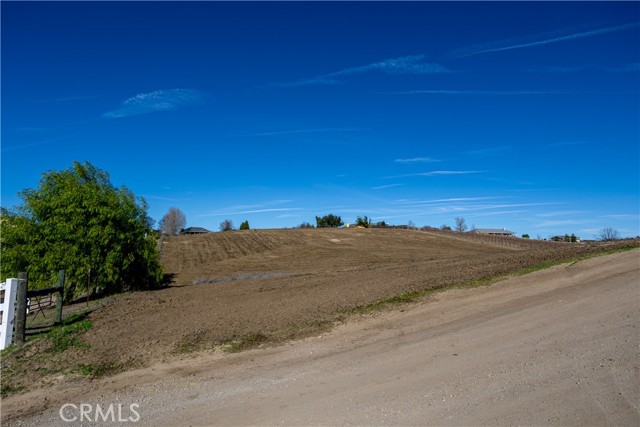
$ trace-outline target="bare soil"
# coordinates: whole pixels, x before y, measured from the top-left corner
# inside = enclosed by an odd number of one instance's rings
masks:
[[[223,346],[234,349],[297,338],[330,326],[341,318],[339,314],[405,293],[437,288],[507,274],[526,267],[605,250],[609,246],[554,243],[512,238],[467,237],[461,234],[389,229],[292,229],[217,233],[169,238],[162,244],[161,257],[165,270],[174,277],[172,285],[159,290],[118,295],[107,299],[86,317],[94,327],[80,335],[86,346],[76,346],[56,355],[49,355],[47,345],[43,340],[33,342],[22,350],[3,357],[3,377],[25,391],[46,387],[60,391],[88,382],[76,369],[80,364],[90,367],[98,376],[190,356],[195,352],[217,350]],[[3,419],[23,415],[31,410],[29,405],[17,405],[2,414]],[[639,245],[638,240],[618,245]]]
[[[362,315],[325,333],[279,346],[252,350],[236,354],[206,353],[200,357],[174,361],[96,381],[93,391],[79,386],[67,393],[67,402],[106,406],[111,403],[136,404],[141,418],[137,425],[153,426],[272,425],[488,425],[637,426],[640,422],[640,334],[640,252],[635,250],[562,265],[503,281],[485,288],[466,288],[437,293],[399,310]],[[50,404],[51,409],[39,415],[9,421],[6,425],[69,425],[57,414],[61,404]],[[40,390],[21,396],[14,396],[3,404],[5,410],[15,412],[20,406],[47,405]]]

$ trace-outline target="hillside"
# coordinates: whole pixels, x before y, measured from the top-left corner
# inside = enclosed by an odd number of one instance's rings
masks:
[[[82,403],[139,402],[140,426],[351,425],[425,425],[473,426],[550,425],[604,425],[640,426],[638,367],[638,292],[640,269],[640,252],[636,250],[580,261],[505,280],[483,289],[460,289],[434,295],[431,300],[339,325],[330,331],[280,346],[233,354],[216,354],[178,360],[96,381],[81,395]],[[2,424],[9,426],[41,425],[66,427],[70,424],[61,420],[58,405],[52,405],[45,413]],[[3,411],[11,413],[26,406],[15,397],[3,400]],[[44,389],[29,396],[28,406],[44,396],[58,398]],[[65,402],[78,400],[67,396]]]
[[[445,259],[450,262],[488,256],[492,257],[521,250],[550,247],[546,242],[476,236],[464,236],[452,233],[430,232],[396,229],[286,229],[282,230],[258,230],[172,237],[165,240],[162,246],[162,263],[166,271],[174,275],[174,281],[179,284],[190,284],[200,280],[256,274],[296,274],[315,275],[330,272],[364,271],[394,269],[411,265],[420,266],[438,264]]]
[[[541,242],[510,238],[479,238],[450,233],[392,229],[291,229],[217,233],[169,238],[163,243],[161,258],[166,271],[174,280],[170,286],[158,290],[117,295],[104,300],[87,318],[92,327],[79,335],[83,343],[41,359],[30,356],[49,352],[47,340],[37,340],[3,359],[3,378],[16,389],[65,380],[60,374],[60,367],[68,367],[65,376],[80,371],[102,376],[199,351],[224,348],[236,350],[267,342],[280,341],[315,332],[345,318],[356,309],[408,293],[475,281],[506,274],[522,268],[605,250],[612,245],[583,245]],[[616,246],[639,246],[638,241],[620,242]]]

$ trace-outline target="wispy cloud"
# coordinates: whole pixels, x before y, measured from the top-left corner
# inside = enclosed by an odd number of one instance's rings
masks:
[[[602,231],[602,227],[600,228],[583,228],[579,230],[581,233],[588,234],[593,234],[595,238],[599,232],[600,233]]]
[[[524,207],[542,206],[553,205],[557,203],[545,202],[541,202],[539,203],[513,203],[509,204],[505,203],[501,204],[469,205],[465,206],[459,206],[457,210],[460,211],[469,211],[469,212],[486,210]],[[445,209],[448,207],[444,207]]]
[[[442,160],[432,158],[430,157],[417,157],[413,158],[395,159],[395,162],[400,163],[426,163],[435,162],[439,162]]]
[[[403,184],[390,184],[386,185],[383,185],[375,187],[372,187],[372,190],[379,190],[396,187],[405,185]]]
[[[482,173],[482,171],[478,171],[468,170],[463,171],[457,170],[458,171],[448,170],[441,170],[437,171],[434,171],[416,174],[419,176],[441,176],[452,175],[473,174]]]
[[[437,199],[431,201],[434,202],[463,202],[478,201],[485,200],[498,199],[507,198],[503,196],[484,196],[482,197],[459,197],[455,198]]]
[[[610,68],[607,70],[614,72],[636,72],[640,71],[640,63],[633,63],[628,65],[616,68]]]
[[[510,146],[501,146],[497,147],[492,147],[467,151],[466,150],[466,154],[474,156],[487,156],[499,153],[503,153],[506,151],[512,150]]]
[[[414,90],[406,91],[382,92],[382,94],[401,95],[417,95],[421,94],[434,95],[548,95],[567,94],[571,92],[563,91],[551,91],[529,90],[450,90],[445,89],[441,90]]]
[[[521,193],[542,192],[546,192],[555,191],[558,189],[554,188],[532,188],[524,189],[521,188],[517,189],[505,189],[502,191],[506,192]],[[519,182],[516,181],[512,183],[522,185],[530,185],[533,183],[529,182]],[[509,180],[502,180],[490,179],[495,181],[510,182]]]
[[[343,82],[337,78],[371,72],[378,72],[386,74],[431,74],[448,73],[452,71],[439,64],[424,62],[425,56],[420,54],[395,58],[391,58],[361,66],[350,67],[326,74],[284,83],[273,83],[268,86],[285,87],[293,87],[311,85],[335,85]]]
[[[198,217],[204,217],[227,216],[245,214],[265,213],[282,212],[298,211],[305,210],[302,208],[269,208],[267,209],[244,210],[242,211],[232,211],[218,212],[198,215]]]
[[[629,219],[637,219],[639,215],[635,214],[611,214],[609,215],[602,215],[603,218],[618,219],[622,220]]]
[[[453,56],[460,57],[464,57],[493,52],[498,52],[524,48],[537,46],[572,40],[598,36],[600,35],[628,30],[639,27],[640,23],[636,22],[626,24],[601,28],[587,31],[575,32],[569,34],[561,35],[539,34],[528,38],[529,42],[522,38],[520,41],[505,41],[471,47],[459,50],[453,52]]]
[[[225,207],[213,212],[198,215],[198,217],[204,217],[227,216],[244,214],[269,213],[299,211],[304,210],[301,208],[277,208],[271,206],[276,206],[290,203],[292,200],[280,199],[272,200],[265,201],[255,204],[238,205]]]
[[[313,78],[297,80],[296,81],[279,83],[272,83],[265,86],[272,87],[297,87],[315,85],[323,85],[330,86],[343,84],[344,82],[331,78],[321,77],[313,77]]]
[[[393,178],[411,177],[422,176],[426,177],[437,176],[448,176],[457,175],[476,174],[485,172],[486,171],[464,170],[436,170],[438,171],[423,172],[417,173],[405,174],[383,177],[388,179]]]
[[[372,71],[377,71],[389,74],[423,74],[446,73],[451,71],[438,64],[422,62],[426,57],[420,54],[388,59],[366,65],[347,68],[325,75],[325,77],[334,77],[357,74]]]
[[[54,144],[69,137],[73,135],[65,135],[67,136],[58,137],[50,139],[28,143],[19,144],[14,146],[7,146],[6,143],[3,143],[0,152],[10,152],[18,150],[31,148],[44,145]]]
[[[393,200],[391,204],[410,205],[419,206],[427,204],[437,204],[453,202],[472,202],[488,200],[495,199],[500,199],[507,198],[504,196],[483,196],[479,197],[459,197],[439,199],[421,200],[403,199]]]
[[[48,98],[40,99],[32,99],[27,101],[32,102],[41,103],[52,102],[67,102],[87,100],[98,98],[95,96],[67,96],[65,97]]]
[[[179,89],[160,90],[152,92],[139,94],[124,101],[119,108],[103,114],[103,118],[113,119],[156,112],[176,110],[195,105],[203,104],[206,95],[200,91],[192,89]]]
[[[541,223],[533,225],[535,226],[533,227],[554,227],[559,226],[574,225],[583,224],[587,222],[587,221],[580,220],[582,221],[572,220],[559,220],[555,221],[549,220],[551,221],[545,221]]]
[[[22,132],[43,132],[51,130],[49,128],[39,127],[30,127],[26,126],[24,127],[19,127],[15,130]]]
[[[541,213],[537,214],[536,216],[545,218],[548,217],[567,216],[571,216],[587,214],[589,213],[588,211],[576,210],[563,210],[561,211],[553,211]]]
[[[525,70],[525,72],[533,73],[556,74],[562,74],[578,72],[586,69],[589,67],[586,65],[582,65],[578,66],[569,67],[565,66],[543,66],[533,67]]]
[[[638,91],[556,91],[534,90],[450,90],[445,89],[441,90],[418,90],[402,91],[374,92],[378,94],[389,95],[454,95],[454,96],[463,95],[494,96],[511,96],[534,95],[607,95],[636,94]]]
[[[159,201],[172,202],[183,202],[188,201],[191,199],[181,198],[174,198],[162,196],[150,195],[146,195],[142,196],[146,199],[159,200]]]
[[[357,131],[368,130],[369,129],[349,128],[318,128],[316,129],[310,129],[288,130],[279,131],[265,132],[252,134],[252,136],[270,136],[279,135],[298,134],[311,133],[334,132],[353,132]]]
[[[423,172],[415,174],[413,175],[416,176],[437,176],[458,175],[465,175],[477,173],[481,173],[484,171],[432,171],[430,172]]]
[[[485,217],[489,216],[510,215],[531,212],[528,210],[508,210],[506,211],[487,212],[468,214],[464,216],[468,219],[471,218]]]
[[[299,218],[302,216],[299,214],[284,214],[280,215],[277,215],[276,218]]]
[[[546,144],[542,145],[542,147],[550,147],[548,148],[557,147],[574,146],[578,145],[582,145],[586,144],[586,142],[580,141],[564,141],[562,142]]]
[[[404,200],[398,208],[386,208],[379,211],[382,216],[376,216],[380,218],[390,219],[404,217],[440,217],[452,215],[463,215],[468,218],[518,214],[531,212],[529,208],[552,204],[554,203],[475,203],[475,199],[479,201],[484,198],[481,197],[477,198],[441,199],[441,203],[434,200],[406,204]],[[488,200],[493,197],[487,197]]]

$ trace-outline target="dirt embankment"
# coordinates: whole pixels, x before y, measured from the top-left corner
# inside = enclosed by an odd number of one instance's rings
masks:
[[[80,335],[87,346],[76,346],[55,357],[41,358],[37,366],[26,366],[23,373],[13,377],[17,387],[66,382],[80,363],[98,371],[140,367],[195,351],[213,348],[221,344],[240,340],[240,345],[293,338],[329,325],[336,319],[336,312],[370,304],[403,293],[435,288],[507,273],[533,265],[602,250],[600,246],[544,243],[520,239],[469,241],[454,235],[406,230],[379,229],[301,230],[297,229],[218,233],[170,238],[162,246],[162,261],[167,272],[173,274],[174,285],[160,290],[119,295],[88,316],[93,327]],[[23,357],[26,353],[15,353],[3,359],[3,368],[12,369],[16,357]],[[70,366],[64,376],[54,369],[61,364]],[[27,354],[37,354],[42,349],[37,345],[26,349]]]
[[[98,381],[93,392],[73,395],[70,402],[107,405],[112,402],[138,405],[139,425],[160,426],[199,425],[622,425],[637,426],[640,421],[639,342],[640,315],[639,306],[640,267],[638,250],[558,266],[497,283],[487,288],[458,289],[433,295],[402,310],[359,317],[319,336],[310,337],[285,346],[258,349],[233,355],[208,354],[196,359],[180,360]],[[58,416],[59,403],[43,414],[23,420],[20,425],[68,425]],[[9,402],[9,410],[15,410],[22,402],[18,395]],[[33,404],[39,393],[34,393],[23,404]]]
[[[95,328],[87,333],[87,341],[95,348],[111,349],[115,346],[127,348],[126,354],[145,361],[164,357],[168,351],[184,349],[191,350],[210,347],[217,343],[245,337],[277,339],[294,337],[302,329],[333,320],[336,311],[369,304],[407,292],[433,288],[506,273],[535,264],[590,251],[588,246],[543,243],[533,248],[525,240],[520,248],[516,239],[507,239],[508,246],[456,239],[445,234],[395,230],[271,230],[174,237],[165,242],[162,255],[165,268],[173,275],[176,286],[160,291],[128,295],[92,316]],[[113,338],[113,329],[126,331],[134,340]]]

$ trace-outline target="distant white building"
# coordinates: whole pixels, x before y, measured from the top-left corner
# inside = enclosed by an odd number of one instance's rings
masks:
[[[498,229],[478,228],[480,229],[475,229],[470,231],[470,232],[480,234],[490,235],[505,236],[513,236],[517,233],[503,229]]]

